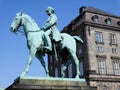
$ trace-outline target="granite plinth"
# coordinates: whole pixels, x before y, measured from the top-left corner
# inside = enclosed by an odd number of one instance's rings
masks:
[[[39,77],[22,77],[17,79],[16,79],[14,83],[12,85],[5,89],[6,90],[90,90],[90,89],[86,84],[86,83],[85,79],[78,79],[62,78],[55,78]]]

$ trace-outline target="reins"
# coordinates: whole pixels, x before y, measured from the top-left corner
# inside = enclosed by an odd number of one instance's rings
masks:
[[[20,35],[24,35],[28,33],[37,32],[44,31],[42,30],[36,30],[34,31],[30,30],[26,32],[21,31],[21,29],[18,29],[18,32],[22,34]]]

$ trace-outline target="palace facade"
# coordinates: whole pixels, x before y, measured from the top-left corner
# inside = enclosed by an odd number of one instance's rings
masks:
[[[73,36],[74,35],[76,35],[80,37],[84,40],[84,44],[78,43],[77,44],[77,54],[79,61],[80,65],[80,69],[81,73],[80,78],[85,78],[87,82],[87,83],[92,89],[93,90],[120,90],[120,40],[120,17],[109,13],[102,10],[97,9],[93,7],[84,7],[84,6],[79,9],[79,14],[76,18],[71,21],[69,25],[65,26],[61,33],[67,33]],[[50,56],[49,55],[49,60],[48,64],[50,72],[50,75],[54,77],[61,77],[61,67],[63,67],[64,61],[59,57],[59,53],[58,55],[59,59],[60,60],[56,61],[54,54]],[[75,74],[76,74],[75,70],[75,66],[73,62],[70,64],[65,72],[66,72],[66,77],[73,78],[74,78]],[[70,60],[69,56],[68,57]]]

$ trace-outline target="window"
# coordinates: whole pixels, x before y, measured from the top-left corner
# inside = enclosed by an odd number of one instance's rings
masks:
[[[103,41],[103,36],[101,32],[96,32],[95,36],[96,34],[95,38],[96,36],[96,42],[102,43]]]
[[[97,51],[101,53],[102,52],[104,51],[104,48],[99,46],[97,47]]]
[[[103,90],[110,90],[108,86],[107,88],[106,84],[103,88]]]
[[[80,56],[82,53],[82,48],[79,48],[78,53]]]
[[[113,61],[113,66],[115,76],[116,75],[120,75],[120,64],[119,60],[115,60],[117,61]]]
[[[72,65],[71,63],[68,67],[68,74],[69,78],[72,78]]]
[[[111,18],[108,18],[105,20],[106,24],[111,25],[112,23],[112,22]]]
[[[117,90],[120,90],[120,86],[119,85]]]
[[[49,58],[51,64],[52,62],[53,64],[53,56],[51,55],[49,56],[50,60]]]
[[[97,23],[98,21],[98,16],[96,15],[95,14],[92,18],[93,21]]]
[[[97,90],[97,87],[91,87],[91,90]]]
[[[116,48],[112,48],[112,54],[117,54],[117,49]]]
[[[98,60],[98,65],[99,73],[102,74],[106,74],[106,69],[105,64],[105,60],[101,58],[101,59]]]
[[[120,26],[120,21],[117,22],[118,26]]]
[[[79,67],[81,76],[85,75],[84,74],[83,63],[84,62],[80,62]]]
[[[80,57],[83,53],[83,47],[82,46],[78,44],[77,49],[78,47],[77,52],[77,53]]]
[[[58,68],[56,66],[55,71],[55,77],[58,77]]]
[[[52,64],[50,67],[51,71],[52,69]]]
[[[116,34],[110,34],[110,44],[116,44],[116,40],[117,42],[116,38]]]

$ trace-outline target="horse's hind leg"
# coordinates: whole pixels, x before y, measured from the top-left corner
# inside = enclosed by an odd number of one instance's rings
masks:
[[[29,56],[26,68],[25,69],[20,76],[22,76],[22,77],[26,75],[28,72],[33,59],[33,58],[35,55],[37,49],[35,47],[31,47],[29,52]]]
[[[75,78],[79,78],[80,73],[79,68],[79,61],[74,51],[73,53],[72,50],[70,53],[73,60],[74,60],[76,69],[76,74]]]
[[[68,67],[71,63],[70,59],[69,61],[68,59],[62,68],[61,71],[61,75],[64,79],[65,75],[65,72],[63,72],[67,69],[67,65]]]
[[[36,54],[37,59],[38,58],[45,70],[47,77],[49,77],[49,71],[44,60],[43,56],[39,55],[41,54]]]

